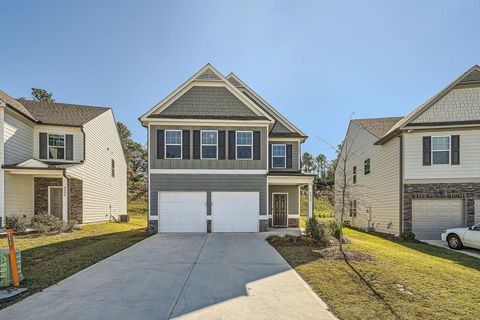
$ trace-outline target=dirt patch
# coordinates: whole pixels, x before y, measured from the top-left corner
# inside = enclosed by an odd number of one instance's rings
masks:
[[[369,262],[374,261],[373,256],[365,253],[359,252],[345,248],[343,250],[343,254],[337,246],[316,250],[311,250],[318,255],[319,258],[330,260],[342,260],[346,259],[352,262]]]

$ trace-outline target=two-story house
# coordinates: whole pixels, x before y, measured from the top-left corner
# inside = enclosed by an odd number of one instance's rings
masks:
[[[209,63],[139,119],[148,132],[149,174],[149,226],[151,230],[162,232],[251,232],[264,231],[271,227],[299,226],[300,210],[300,187],[307,184],[309,188],[309,214],[312,215],[312,188],[313,176],[302,173],[300,167],[300,149],[307,136],[232,73],[225,77],[212,66]]]
[[[46,212],[50,213],[65,221],[75,220],[79,223],[107,221],[113,216],[126,213],[127,192],[126,171],[126,163],[112,110],[107,108],[25,100],[16,100],[0,90],[0,225],[4,226],[5,216],[18,215],[23,216],[29,220],[36,214]]]
[[[342,190],[346,190],[347,199],[346,218],[353,226],[372,229],[382,232],[399,235],[404,231],[413,231],[418,239],[439,239],[443,230],[450,227],[470,226],[480,221],[480,66],[474,66],[426,102],[404,117],[392,118],[360,119],[351,120],[347,131],[336,172],[336,211],[337,217],[342,210]]]

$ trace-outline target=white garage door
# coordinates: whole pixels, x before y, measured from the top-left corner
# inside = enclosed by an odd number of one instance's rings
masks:
[[[426,240],[431,239],[440,239],[442,231],[447,228],[451,228],[464,226],[463,209],[463,201],[459,199],[447,199],[423,200],[417,199],[412,201],[412,229],[415,234],[417,239],[422,239]]]
[[[159,223],[159,232],[206,232],[207,196],[207,192],[159,192],[158,197]]]
[[[259,199],[259,192],[212,192],[212,232],[258,232]]]

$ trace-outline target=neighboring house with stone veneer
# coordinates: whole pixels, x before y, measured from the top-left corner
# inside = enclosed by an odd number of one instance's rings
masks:
[[[406,116],[397,118],[357,119],[351,121],[345,139],[342,156],[350,152],[346,166],[348,205],[345,218],[355,227],[367,228],[391,234],[400,234],[404,231],[413,231],[419,239],[439,239],[443,229],[454,227],[469,226],[480,222],[480,66],[474,66],[444,89]],[[336,212],[338,217],[341,211],[341,201],[343,165],[340,161],[336,171]]]
[[[126,214],[127,196],[126,163],[112,110],[107,108],[25,100],[16,100],[0,90],[0,225],[3,226],[7,215],[17,215],[26,217],[29,221],[35,214],[48,212],[65,221],[74,220],[80,223],[108,221],[112,215]]]
[[[148,130],[149,178],[149,210],[148,217],[150,229],[160,232],[251,232],[264,231],[271,227],[298,227],[300,215],[300,186],[309,185],[309,214],[312,215],[312,188],[313,176],[302,173],[300,163],[301,145],[308,137],[232,73],[225,77],[212,66],[208,64],[139,119]]]

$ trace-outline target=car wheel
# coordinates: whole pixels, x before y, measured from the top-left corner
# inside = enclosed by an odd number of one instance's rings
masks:
[[[463,245],[460,239],[457,235],[453,234],[448,236],[447,241],[449,247],[455,250],[459,250],[463,248]]]

